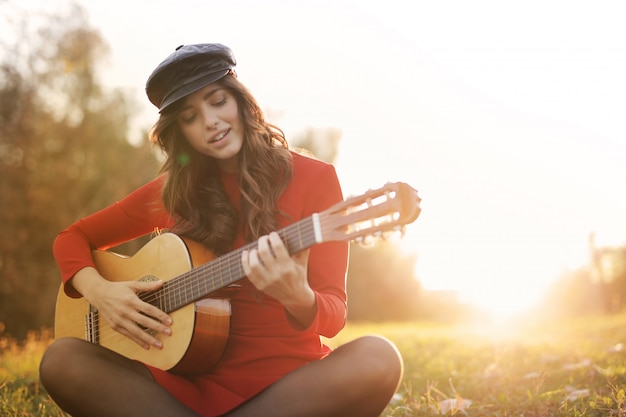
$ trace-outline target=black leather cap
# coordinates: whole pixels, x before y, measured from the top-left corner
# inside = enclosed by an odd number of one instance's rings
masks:
[[[178,46],[175,51],[159,64],[149,77],[146,84],[146,92],[150,101],[162,112],[166,108],[178,100],[222,78],[230,72],[234,72],[236,61],[231,49],[224,45],[215,43]]]

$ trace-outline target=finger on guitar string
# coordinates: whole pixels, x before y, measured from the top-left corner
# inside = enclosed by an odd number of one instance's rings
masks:
[[[163,342],[155,337],[158,333],[170,336],[172,332],[170,327],[159,320],[156,316],[164,317],[163,320],[171,324],[171,319],[163,312],[150,304],[142,301],[140,307],[129,316],[124,329],[128,331],[131,336],[131,339],[137,342],[145,348],[147,343],[148,347],[153,346],[159,349],[163,347]]]
[[[279,259],[285,259],[290,257],[289,253],[285,245],[280,236],[277,232],[273,232],[268,235],[268,242],[270,246],[270,250],[272,251],[274,258]]]
[[[170,336],[172,331],[170,327],[161,323],[161,322],[154,317],[147,313],[143,311],[138,311],[138,315],[139,319],[135,320],[135,322],[138,326],[146,331],[150,332],[154,334],[160,333]]]
[[[124,316],[123,321],[117,323],[113,328],[117,332],[127,337],[145,349],[152,347],[159,349],[163,348],[163,343],[155,336],[159,333],[170,335],[171,331],[169,327],[163,325],[157,320],[147,315],[141,311],[134,311]]]
[[[264,261],[262,257],[258,248],[254,248],[252,249],[243,251],[241,259],[245,274],[249,276],[253,273],[260,273],[266,265],[266,261]],[[268,261],[270,260],[266,258]]]
[[[249,276],[251,272],[250,261],[250,250],[243,250],[240,259],[243,271],[246,276]]]
[[[138,281],[134,282],[133,287],[138,296],[139,300],[142,300],[141,304],[137,306],[138,311],[155,320],[161,325],[158,328],[150,327],[159,332],[170,335],[171,332],[169,327],[172,323],[172,319],[170,316],[153,304],[156,300],[152,298],[141,298],[139,293],[153,291],[163,287],[164,281],[159,280],[157,281]]]
[[[105,317],[105,319],[109,324],[111,329],[133,341],[146,350],[153,346],[157,348],[161,348],[162,344],[160,341],[142,329],[138,323],[129,315],[123,314],[123,315],[114,319]]]
[[[127,337],[147,350],[152,346],[159,349],[163,346],[161,341],[154,336],[158,333],[170,335],[171,331],[169,326],[172,322],[171,317],[155,306],[141,299],[139,293],[156,289],[162,286],[163,282],[148,282],[123,281],[107,284],[106,288],[114,291],[103,291],[115,296],[100,299],[96,307],[113,330]]]
[[[160,350],[163,346],[161,342],[139,326],[138,324],[132,323],[129,328],[122,327],[114,329],[122,335],[133,341],[146,350],[149,350],[152,346]]]
[[[284,245],[282,240],[277,232],[273,232],[268,235],[262,236],[258,241],[258,246],[256,252],[256,254],[253,248],[252,256],[256,255],[259,259],[261,263],[268,271],[275,267],[277,262],[281,261],[283,262],[289,259],[289,254]]]
[[[256,250],[252,249],[252,254],[257,256],[263,265],[267,265],[267,264],[275,259],[275,254],[270,243],[269,235],[265,235],[258,239],[258,244]]]

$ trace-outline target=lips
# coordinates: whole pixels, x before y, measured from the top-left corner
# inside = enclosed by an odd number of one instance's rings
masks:
[[[213,143],[217,142],[221,140],[230,132],[230,128],[228,129],[226,129],[219,132],[209,140],[209,143]]]

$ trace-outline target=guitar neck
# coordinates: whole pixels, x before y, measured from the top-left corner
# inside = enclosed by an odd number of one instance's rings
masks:
[[[257,248],[257,242],[252,242],[238,249],[192,269],[185,273],[167,281],[159,290],[142,293],[141,298],[151,303],[167,313],[178,309],[202,298],[245,277],[241,260],[243,251]],[[315,214],[278,231],[290,255],[292,255],[323,241],[320,224],[319,215]]]
[[[414,189],[404,183],[389,183],[379,190],[371,190],[360,196],[350,198],[298,222],[278,231],[290,255],[294,254],[324,241],[348,241],[369,236],[377,236],[389,231],[402,230],[406,224],[415,221],[421,212],[419,204],[421,200]],[[161,289],[141,294],[141,298],[167,312],[171,312],[200,299],[245,277],[241,261],[242,251],[257,248],[257,243],[253,242],[236,250],[190,270],[183,274],[167,281]]]

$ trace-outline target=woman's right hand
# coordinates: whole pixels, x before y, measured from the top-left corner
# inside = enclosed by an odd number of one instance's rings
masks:
[[[132,340],[147,350],[152,346],[159,349],[163,347],[161,342],[147,330],[152,330],[160,334],[170,335],[172,321],[171,317],[155,306],[141,300],[137,294],[143,292],[155,290],[161,287],[165,283],[161,281],[125,281],[115,282],[106,280],[93,267],[87,267],[80,270],[72,279],[71,284],[97,309],[100,316],[104,318],[111,328]]]

